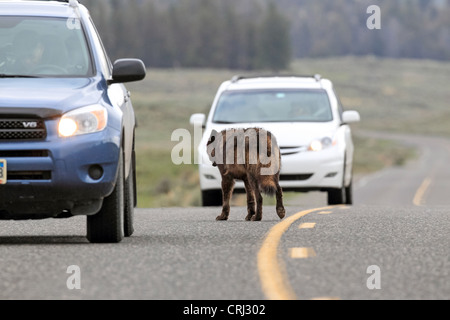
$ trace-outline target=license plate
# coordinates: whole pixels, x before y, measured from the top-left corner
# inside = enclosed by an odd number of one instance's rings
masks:
[[[0,185],[6,184],[7,180],[7,164],[6,160],[2,159],[0,159]]]

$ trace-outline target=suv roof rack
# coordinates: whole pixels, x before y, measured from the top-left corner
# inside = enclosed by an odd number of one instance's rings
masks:
[[[323,77],[319,74],[314,74],[316,75],[264,75],[246,76],[236,75],[232,77],[231,82],[234,83],[238,82],[240,80],[249,79],[262,78],[281,77],[285,78],[289,77],[306,78],[314,78],[318,83],[322,78]]]
[[[69,3],[70,6],[75,8],[79,6],[79,1],[77,0],[38,0],[41,1],[53,1]]]

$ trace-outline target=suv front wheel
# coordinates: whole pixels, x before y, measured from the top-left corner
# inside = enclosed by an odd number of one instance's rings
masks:
[[[127,179],[125,179],[124,196],[125,201],[124,206],[125,209],[124,214],[124,237],[130,237],[134,232],[134,209],[136,205],[136,157],[134,147],[134,141],[133,139],[132,161],[131,159],[129,175]]]
[[[125,204],[124,193],[124,178],[123,151],[120,149],[120,157],[118,167],[118,171],[116,184],[112,194],[105,198],[101,209],[97,214],[87,217],[87,239],[92,243],[117,243],[122,241],[124,236],[124,208]]]

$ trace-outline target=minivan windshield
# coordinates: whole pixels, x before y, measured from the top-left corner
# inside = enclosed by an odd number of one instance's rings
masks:
[[[41,17],[0,16],[0,78],[35,77],[84,77],[92,75],[93,71],[89,49],[84,32],[79,20],[65,18]]]
[[[313,89],[301,90],[297,89],[275,90],[237,90],[224,92],[219,99],[217,107],[212,122],[229,124],[236,123],[280,122],[328,122],[333,120],[332,112],[329,99],[326,91],[322,89]]]

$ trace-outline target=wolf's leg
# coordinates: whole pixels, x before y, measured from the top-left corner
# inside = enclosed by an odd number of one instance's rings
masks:
[[[276,210],[278,215],[282,220],[285,216],[285,209],[283,203],[283,196],[282,189],[278,183],[277,182],[276,200]]]
[[[227,220],[229,215],[230,209],[230,202],[233,190],[234,184],[234,179],[223,175],[222,180],[222,184],[223,202],[223,206],[221,215],[220,215],[215,219],[218,220]]]
[[[256,200],[256,211],[255,215],[252,216],[251,220],[254,221],[261,221],[262,219],[262,215],[263,197],[262,197],[257,178],[253,177],[249,177],[249,183],[254,192],[254,193]]]
[[[248,181],[248,179],[244,179],[243,181],[244,181],[247,197],[247,208],[248,214],[245,219],[246,221],[250,221],[253,215],[255,215],[255,198],[254,191]]]

